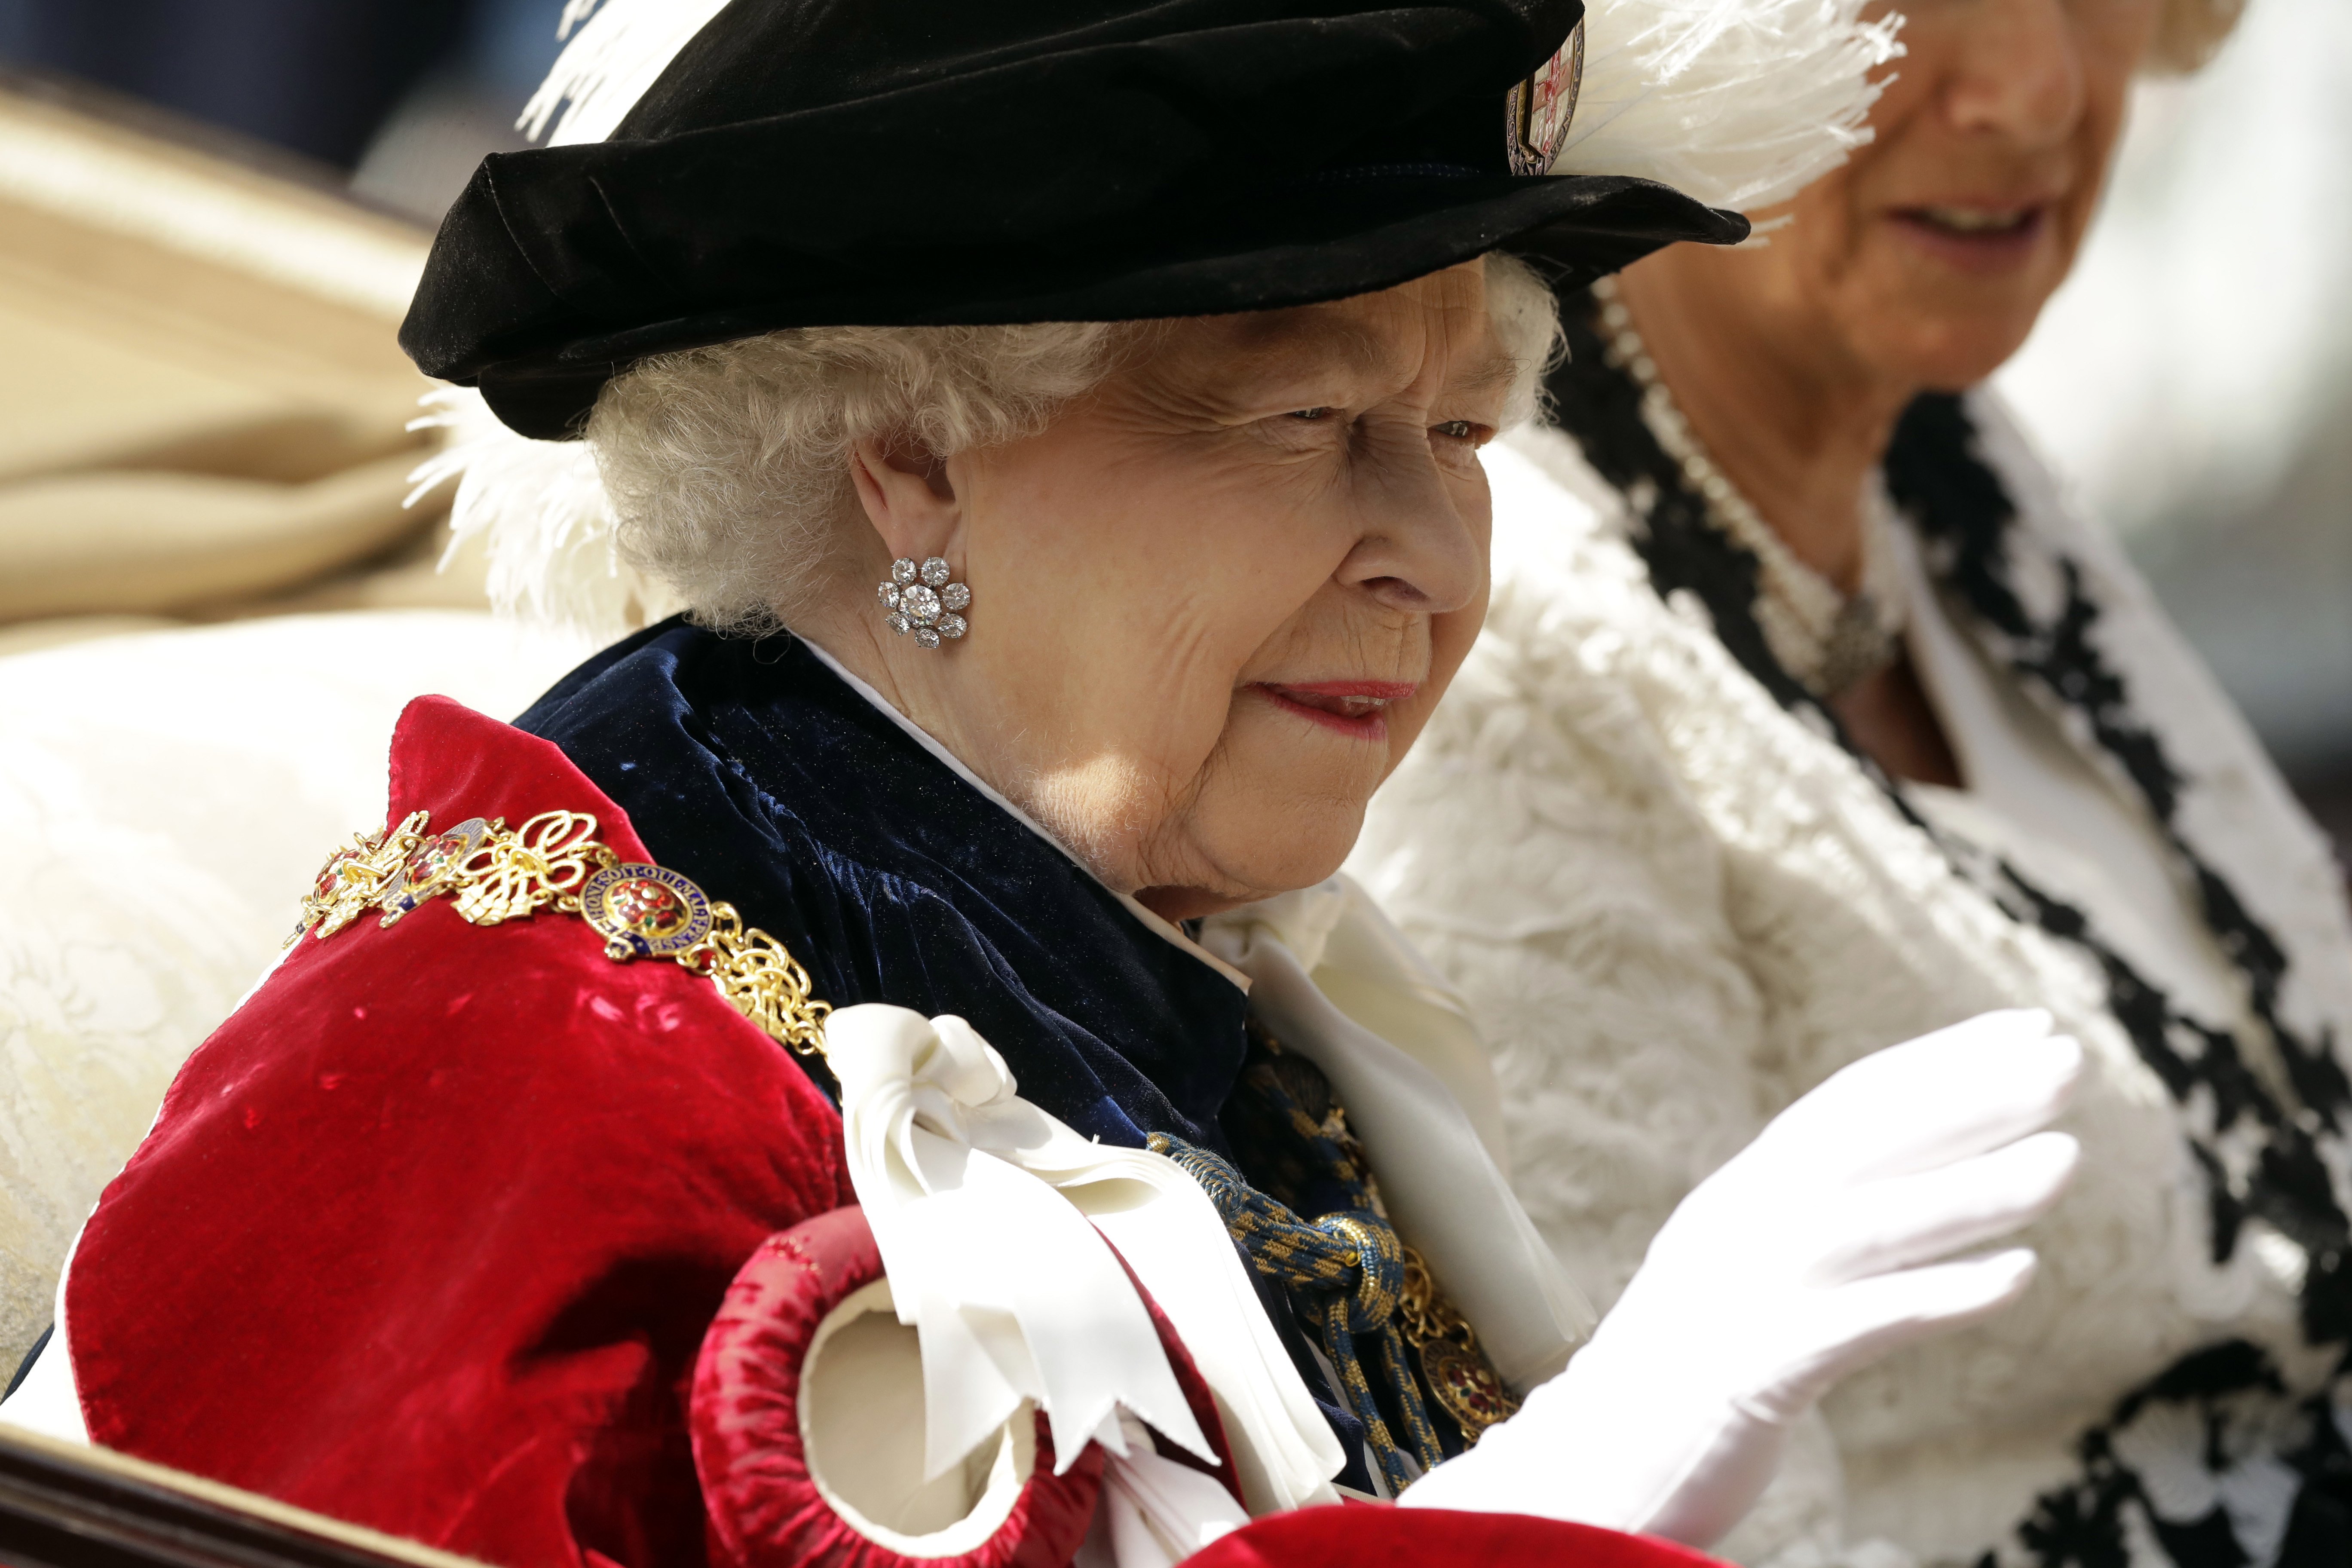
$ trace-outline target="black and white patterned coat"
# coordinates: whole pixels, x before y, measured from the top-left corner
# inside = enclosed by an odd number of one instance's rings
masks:
[[[1743,1562],[1792,1568],[1993,1563],[2102,1568],[2352,1563],[2352,1415],[2336,1405],[2351,1331],[2352,928],[2335,864],[2246,729],[2107,537],[2075,512],[1991,397],[1926,398],[1907,416],[1884,476],[1940,616],[2088,766],[2155,847],[2219,984],[2177,985],[2105,933],[2130,924],[2113,894],[2050,887],[2016,834],[1970,839],[1923,794],[1889,787],[1768,654],[1752,618],[1754,563],[1710,528],[1607,374],[1585,324],[1580,364],[1554,385],[1591,453],[1549,429],[1489,448],[1496,506],[1496,596],[1488,629],[1416,751],[1376,801],[1352,869],[1472,1002],[1495,1049],[1519,1194],[1571,1272],[1601,1306],[1614,1299],[1674,1203],[1800,1094],[1858,1056],[1990,1007],[2043,1005],[2085,1044],[2094,1068],[2069,1122],[2086,1155],[2070,1195],[2028,1234],[2042,1268],[2026,1300],[1995,1322],[1906,1353],[1842,1386],[1800,1436],[1782,1479],[1723,1550]]]

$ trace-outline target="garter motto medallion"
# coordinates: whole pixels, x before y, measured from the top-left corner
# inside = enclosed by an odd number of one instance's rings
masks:
[[[581,912],[591,926],[607,938],[607,954],[618,961],[634,956],[666,957],[690,949],[709,934],[712,924],[710,904],[699,887],[680,874],[650,864],[624,862],[595,873],[581,889]]]

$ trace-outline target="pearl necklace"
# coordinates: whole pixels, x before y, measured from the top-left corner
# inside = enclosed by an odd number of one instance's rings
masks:
[[[1631,376],[1641,390],[1643,418],[1665,452],[1675,459],[1712,525],[1755,558],[1759,565],[1757,620],[1778,662],[1819,699],[1833,698],[1895,661],[1906,620],[1900,570],[1885,532],[1890,525],[1887,504],[1878,484],[1869,486],[1863,510],[1864,584],[1849,596],[1798,557],[1712,459],[1675,403],[1648,351],[1613,279],[1603,279],[1592,286],[1607,342],[1606,363]]]

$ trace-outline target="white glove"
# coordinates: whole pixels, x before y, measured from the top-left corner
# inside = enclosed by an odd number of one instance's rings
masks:
[[[1402,1496],[1402,1505],[1526,1513],[1656,1535],[1704,1548],[1729,1531],[1776,1472],[1790,1426],[1843,1377],[1906,1345],[1987,1318],[2023,1293],[2035,1260],[2023,1247],[1942,1265],[1928,1260],[2002,1236],[2045,1212],[2063,1190],[2079,1154],[2071,1136],[2040,1131],[2064,1109],[2081,1068],[2081,1049],[2037,1010],[1992,1013],[1866,1058],[1838,1073],[1782,1113],[1745,1150],[1690,1194],[1664,1226],[1622,1299],[1568,1367],[1467,1453],[1439,1467]]]

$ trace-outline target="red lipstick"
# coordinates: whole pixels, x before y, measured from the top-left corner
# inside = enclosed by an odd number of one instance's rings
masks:
[[[1260,682],[1255,687],[1276,706],[1351,738],[1371,741],[1384,741],[1387,733],[1386,712],[1391,704],[1410,699],[1418,689],[1417,684],[1364,679],[1292,683]]]

